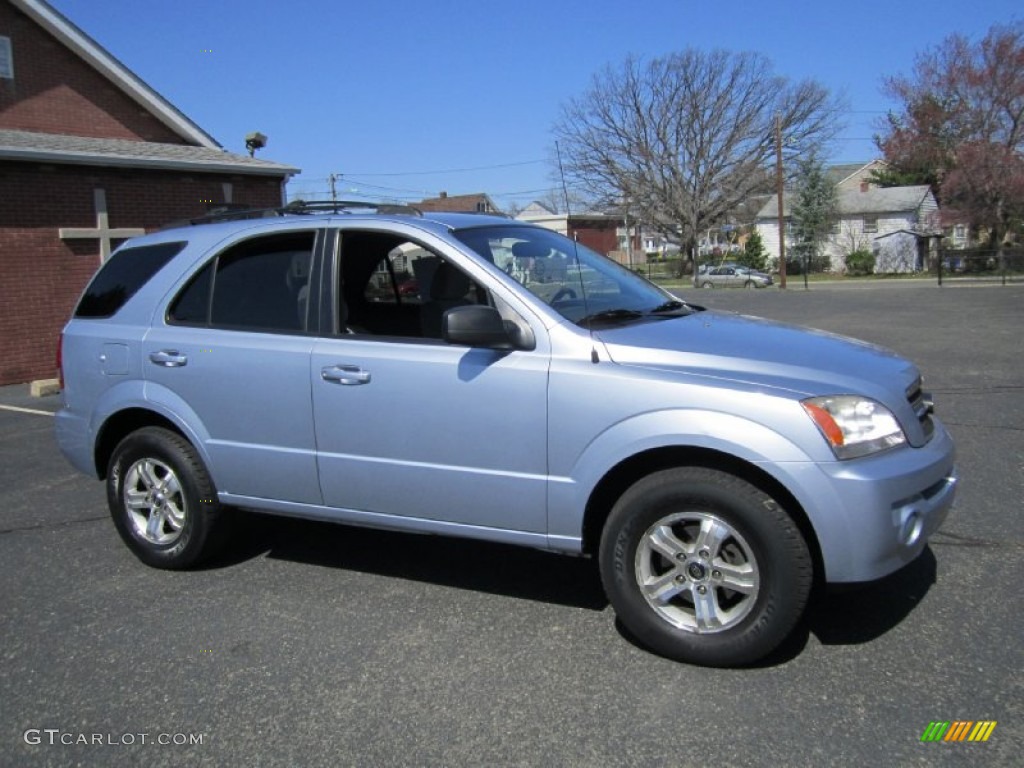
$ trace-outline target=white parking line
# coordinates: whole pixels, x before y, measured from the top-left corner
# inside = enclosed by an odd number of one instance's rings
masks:
[[[0,405],[0,410],[5,410],[15,412],[32,414],[36,415],[51,416],[55,415],[52,412],[43,410],[34,409],[5,405]]]

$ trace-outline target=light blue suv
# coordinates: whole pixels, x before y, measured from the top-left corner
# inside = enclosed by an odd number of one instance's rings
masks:
[[[231,538],[231,520],[244,510],[510,543],[597,558],[608,598],[629,632],[657,653],[692,663],[729,666],[752,662],[773,650],[798,623],[814,581],[840,583],[878,579],[917,558],[952,506],[956,481],[953,447],[911,362],[864,343],[692,306],[556,232],[504,218],[335,204],[329,213],[294,207],[273,216],[197,224],[132,239],[112,255],[85,291],[62,337],[63,406],[56,418],[58,444],[73,466],[105,481],[109,506],[119,534],[140,560],[162,569],[191,567]]]

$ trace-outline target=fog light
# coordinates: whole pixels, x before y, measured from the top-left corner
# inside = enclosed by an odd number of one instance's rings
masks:
[[[924,521],[921,512],[915,506],[906,506],[900,510],[899,525],[899,540],[902,545],[910,547],[914,545],[920,539],[923,528]]]

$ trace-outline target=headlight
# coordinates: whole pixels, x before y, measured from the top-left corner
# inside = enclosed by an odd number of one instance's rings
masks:
[[[801,402],[802,406],[830,445],[837,458],[842,459],[856,458],[897,446],[906,442],[906,438],[899,424],[889,410],[872,399],[850,395],[816,397]]]

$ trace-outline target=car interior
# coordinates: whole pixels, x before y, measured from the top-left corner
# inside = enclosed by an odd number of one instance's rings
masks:
[[[349,333],[399,337],[440,339],[444,312],[458,306],[490,303],[488,294],[457,267],[419,245],[390,234],[371,232],[344,232],[341,244],[341,302],[345,328]]]

